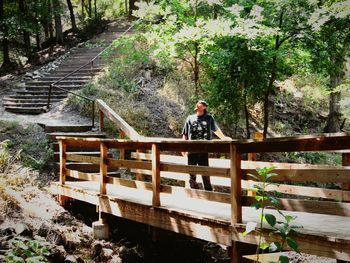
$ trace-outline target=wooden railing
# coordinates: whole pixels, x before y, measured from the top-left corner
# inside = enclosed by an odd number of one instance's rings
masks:
[[[100,186],[99,195],[106,195],[106,185],[111,184],[152,191],[152,207],[162,207],[161,193],[165,193],[180,197],[181,196],[230,204],[231,210],[231,226],[239,226],[242,222],[242,206],[250,206],[254,201],[254,197],[245,195],[246,191],[259,181],[247,174],[254,174],[257,168],[274,166],[278,176],[271,178],[277,184],[271,184],[266,190],[271,191],[276,190],[287,196],[280,198],[281,204],[280,210],[295,211],[342,216],[350,216],[350,193],[349,189],[350,181],[350,134],[341,133],[310,136],[303,136],[287,138],[268,139],[263,141],[185,141],[178,139],[152,138],[142,138],[138,141],[134,140],[90,139],[59,137],[60,145],[60,183],[64,186],[67,176],[79,180],[99,182]],[[343,161],[342,165],[321,165],[252,161],[242,160],[242,156],[248,153],[291,152],[297,151],[318,151],[337,152],[342,155]],[[211,176],[213,184],[229,186],[230,192],[212,192],[192,189],[171,185],[164,183],[162,178],[170,178],[187,182],[188,174],[200,174],[204,176]],[[179,156],[181,152],[206,152],[220,154],[230,157],[226,159],[210,159],[210,167],[187,165],[185,157]],[[144,181],[120,178],[108,176],[108,169],[114,167],[123,167],[139,173],[151,175],[150,181]],[[71,170],[66,167],[67,161],[90,163],[100,165],[100,173],[87,173]],[[66,149],[71,146],[75,146],[100,149],[100,156],[90,156],[67,154]],[[132,150],[131,159],[108,157],[108,152],[113,149],[121,151]],[[333,183],[339,189],[330,189],[320,186],[308,186],[308,182],[319,183]],[[107,109],[101,104],[101,111],[107,113]],[[132,137],[137,135],[131,132],[127,135]]]
[[[268,191],[275,190],[290,195],[318,198],[321,200],[314,200],[286,199],[282,199],[282,209],[289,210],[350,216],[350,208],[348,204],[344,205],[338,202],[350,202],[350,191],[346,189],[327,189],[316,187],[293,185],[295,183],[317,182],[322,183],[337,183],[341,186],[350,183],[350,167],[340,166],[299,164],[247,161],[241,161],[241,154],[251,152],[285,152],[301,150],[305,151],[342,150],[350,149],[350,135],[344,134],[336,134],[334,135],[280,139],[273,139],[262,142],[247,141],[241,142],[212,141],[208,142],[200,141],[185,141],[173,139],[145,139],[141,141],[97,139],[59,138],[60,142],[61,170],[60,181],[64,183],[66,175],[86,180],[90,178],[96,181],[101,176],[101,189],[105,189],[105,183],[121,183],[121,179],[113,178],[108,178],[107,174],[103,173],[99,175],[86,175],[68,170],[65,166],[66,161],[87,162],[100,165],[102,171],[107,171],[107,167],[124,167],[152,176],[152,184],[143,184],[146,189],[152,188],[154,197],[154,205],[160,205],[159,192],[171,192],[171,186],[160,186],[161,173],[165,173],[165,177],[186,181],[188,173],[222,178],[223,184],[232,188],[232,195],[221,193],[214,193],[203,191],[195,197],[233,204],[233,222],[241,222],[241,205],[251,205],[254,198],[247,196],[243,196],[241,190],[251,188],[256,179],[248,176],[249,173],[254,173],[256,168],[269,167],[274,166],[278,175],[271,180],[278,183],[269,186]],[[229,154],[230,159],[211,159],[212,167],[186,165],[184,157],[160,154],[165,151],[178,152],[183,151],[210,152]],[[78,146],[82,146],[99,148],[102,156],[66,155],[65,150],[67,146]],[[117,149],[121,151],[128,149],[134,150],[133,156],[136,160],[115,159],[106,157],[110,149]],[[344,159],[348,160],[349,153],[343,153]],[[188,189],[189,194],[196,191]],[[146,151],[150,153],[140,153]]]

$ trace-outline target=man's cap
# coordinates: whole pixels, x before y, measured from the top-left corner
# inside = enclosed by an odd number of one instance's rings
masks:
[[[204,100],[200,100],[196,103],[198,104],[198,103],[202,104],[207,107],[208,107],[208,103]]]

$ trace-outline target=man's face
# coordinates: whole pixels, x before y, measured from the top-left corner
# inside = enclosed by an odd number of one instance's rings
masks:
[[[196,111],[199,113],[204,113],[204,111],[207,107],[203,104],[201,103],[197,103],[196,106]]]

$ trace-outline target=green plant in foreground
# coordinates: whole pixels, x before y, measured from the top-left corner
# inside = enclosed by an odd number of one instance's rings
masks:
[[[250,190],[256,193],[255,198],[256,202],[252,206],[257,209],[261,209],[260,218],[260,222],[247,222],[246,229],[243,235],[245,236],[255,230],[258,225],[259,232],[259,239],[256,254],[256,262],[259,262],[260,250],[264,251],[268,249],[271,252],[282,252],[285,248],[287,246],[294,251],[298,252],[298,244],[296,240],[291,237],[297,233],[295,229],[301,227],[290,224],[296,219],[296,216],[292,216],[284,213],[278,209],[280,203],[277,197],[280,194],[276,191],[268,192],[266,188],[270,185],[269,180],[278,174],[271,172],[276,168],[272,167],[269,168],[266,167],[257,169],[258,176],[250,174],[249,175],[262,183],[257,184]],[[271,234],[275,233],[280,236],[280,241],[275,241],[270,243],[262,242],[263,235],[262,231],[264,221],[270,226],[272,230]],[[284,221],[278,221],[275,215],[264,212],[268,208],[275,209],[282,217]],[[290,259],[286,256],[280,255],[278,262],[283,263],[288,263]]]
[[[50,253],[49,249],[36,240],[27,240],[29,241],[21,240],[15,240],[13,243],[13,248],[9,250],[6,254],[6,262],[17,263],[37,263],[48,262],[47,258],[46,257],[50,255]]]

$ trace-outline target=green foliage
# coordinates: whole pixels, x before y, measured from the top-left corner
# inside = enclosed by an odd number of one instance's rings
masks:
[[[4,172],[4,171],[7,167],[9,163],[10,159],[10,153],[8,148],[9,146],[10,141],[9,140],[5,140],[5,141],[0,142],[0,172]]]
[[[6,262],[17,263],[39,263],[48,262],[47,256],[49,256],[50,252],[49,248],[41,244],[39,241],[35,240],[17,240],[13,241],[13,248],[12,248],[6,252]]]
[[[255,185],[251,191],[255,192],[255,197],[256,203],[251,206],[257,209],[261,209],[259,224],[255,222],[248,222],[243,236],[247,235],[253,231],[259,226],[259,240],[256,253],[257,257],[256,261],[259,262],[259,258],[260,250],[269,250],[269,252],[275,252],[277,251],[282,252],[286,246],[287,246],[294,251],[298,252],[298,244],[295,239],[291,238],[297,233],[295,229],[300,227],[291,224],[297,218],[295,217],[284,213],[278,208],[279,202],[278,198],[279,193],[275,191],[273,192],[267,192],[266,188],[270,183],[270,178],[277,176],[277,174],[273,173],[274,167],[257,168],[257,175],[249,174],[249,175],[262,183]],[[269,244],[262,241],[262,232],[264,225],[264,221],[272,229],[272,233],[277,234],[281,239],[281,241],[274,241]],[[265,212],[265,208],[273,208],[279,213],[283,220],[281,222],[275,215]],[[288,257],[281,255],[279,258],[279,262],[289,262]]]
[[[23,162],[24,166],[33,168],[34,169],[40,172],[48,168],[49,165],[52,161],[53,155],[54,153],[52,149],[49,145],[47,140],[41,140],[34,142],[35,141],[30,141],[26,143],[21,146],[22,150],[20,155]],[[39,158],[35,158],[35,154],[39,152],[41,152],[41,154]]]

